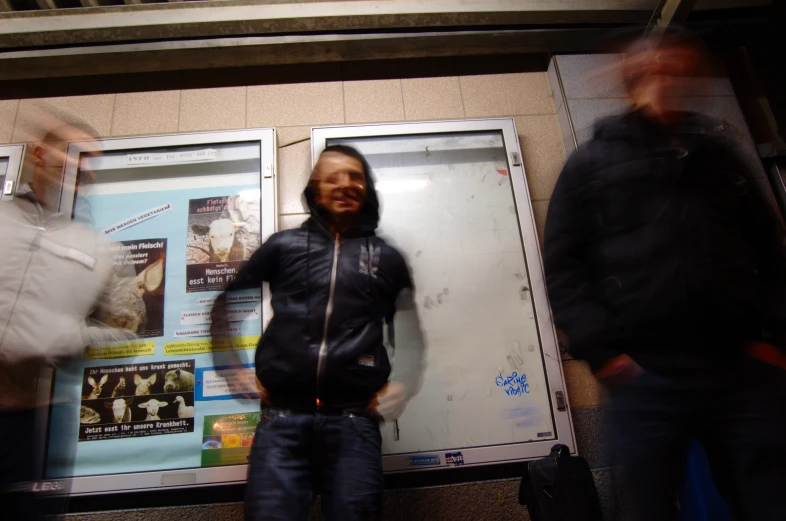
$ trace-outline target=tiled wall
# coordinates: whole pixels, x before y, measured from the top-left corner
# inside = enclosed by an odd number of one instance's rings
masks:
[[[75,114],[94,127],[101,137],[268,127],[277,127],[279,144],[279,193],[280,227],[297,226],[305,217],[300,195],[310,170],[310,143],[304,140],[310,136],[310,127],[318,125],[515,116],[539,230],[543,226],[549,196],[566,155],[554,102],[546,74],[537,72],[471,76],[308,83],[70,97],[0,101],[0,142],[20,142],[41,139],[34,131],[49,109]]]
[[[263,127],[277,127],[279,149],[279,229],[297,226],[306,218],[300,196],[310,172],[310,127],[323,125],[511,116],[515,118],[538,229],[541,236],[551,193],[566,156],[555,102],[546,72],[521,73],[309,83],[71,97],[0,102],[0,142],[34,141],[42,136],[31,135],[30,130],[49,108],[76,114],[96,129],[102,137]],[[528,518],[516,500],[517,483],[509,481],[476,483],[436,489],[397,490],[386,493],[387,520],[518,520]],[[601,394],[584,367],[578,363],[566,367],[570,397],[575,408],[599,403]],[[241,510],[236,506],[167,509],[166,517],[172,519],[241,519]],[[111,514],[113,519],[142,519],[161,515],[150,510]],[[72,516],[76,519],[102,519],[105,514]],[[598,474],[599,484],[607,477]]]

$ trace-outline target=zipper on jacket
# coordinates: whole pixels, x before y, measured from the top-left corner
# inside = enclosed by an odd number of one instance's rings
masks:
[[[47,229],[43,227],[45,223],[39,217],[39,224],[35,227],[39,230],[31,243],[29,250],[29,256],[19,285],[17,289],[16,295],[7,320],[3,329],[3,333],[0,337],[0,346],[1,348],[10,323],[13,318],[19,299],[26,282],[29,268],[36,253],[40,248],[40,243],[43,233]]]
[[[338,232],[335,237],[335,243],[330,283],[329,296],[328,303],[326,308],[322,340],[320,346],[318,358],[318,362],[316,380],[316,387],[317,393],[316,402],[317,408],[321,407],[320,392],[320,385],[323,373],[324,375],[327,353],[327,338],[329,321],[333,310],[336,279],[340,246],[340,237]]]

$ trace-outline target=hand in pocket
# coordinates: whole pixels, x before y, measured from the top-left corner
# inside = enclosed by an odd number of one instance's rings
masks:
[[[629,356],[626,354],[622,354],[609,359],[599,370],[594,373],[597,379],[611,389],[621,389],[633,383],[644,371],[642,367]]]
[[[408,397],[406,386],[401,382],[391,381],[382,388],[375,396],[369,405],[369,411],[373,417],[380,418],[390,421],[399,417],[403,411],[407,403]]]

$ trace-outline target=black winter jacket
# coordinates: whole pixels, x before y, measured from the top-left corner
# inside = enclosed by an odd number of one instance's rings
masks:
[[[374,394],[386,384],[391,373],[391,365],[383,337],[385,331],[395,354],[395,378],[406,385],[411,396],[419,384],[424,343],[413,299],[413,288],[408,267],[402,254],[374,234],[379,217],[379,205],[372,179],[368,179],[367,196],[356,226],[337,237],[331,234],[314,203],[314,197],[308,187],[304,194],[312,215],[300,228],[279,232],[271,236],[243,267],[226,292],[261,286],[262,281],[269,282],[274,314],[258,345],[255,358],[257,377],[266,389],[272,406],[308,410],[319,408],[336,410],[367,406]]]
[[[573,355],[587,359],[596,370],[611,357],[625,352],[647,368],[675,370],[705,366],[709,360],[732,359],[740,353],[745,342],[768,335],[771,342],[786,348],[786,237],[782,222],[761,188],[766,179],[756,179],[755,170],[725,125],[696,114],[686,114],[675,128],[667,129],[635,112],[607,119],[597,126],[594,140],[583,146],[568,160],[555,188],[548,211],[544,247],[544,261],[548,291],[556,325],[565,332]]]

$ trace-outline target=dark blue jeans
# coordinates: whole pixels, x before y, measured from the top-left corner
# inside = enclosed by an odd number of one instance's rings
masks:
[[[714,370],[689,377],[663,377],[647,371],[631,384],[611,392],[610,411],[613,434],[612,459],[615,464],[615,485],[626,521],[672,521],[676,516],[675,496],[683,475],[690,439],[697,439],[706,450],[714,482],[738,521],[786,521],[786,376],[782,370],[751,360],[720,371]]]
[[[378,422],[367,417],[350,413],[330,415],[266,409],[257,429],[252,450],[245,501],[245,512],[247,521],[305,521],[315,493],[321,495],[323,513],[326,521],[376,521],[381,519],[382,501],[384,486],[381,453],[381,435]]]

